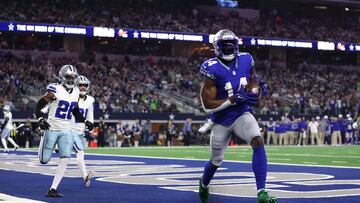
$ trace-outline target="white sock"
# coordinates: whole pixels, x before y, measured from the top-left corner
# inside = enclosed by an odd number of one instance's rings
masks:
[[[57,189],[57,188],[63,177],[67,168],[68,163],[69,159],[70,158],[60,158],[60,161],[57,168],[56,173],[54,177],[53,182],[51,188],[52,189],[58,190]]]
[[[82,175],[83,179],[85,179],[87,175],[87,174],[84,158],[84,152],[82,151],[80,151],[76,153],[77,163],[79,169]]]
[[[15,147],[18,146],[11,137],[8,137],[8,141]]]
[[[5,139],[6,138],[1,138],[1,141],[3,146],[5,150],[8,150],[7,143]]]

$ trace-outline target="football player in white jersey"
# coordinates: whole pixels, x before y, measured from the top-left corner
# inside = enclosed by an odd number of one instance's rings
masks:
[[[1,128],[2,130],[1,137],[1,141],[4,148],[4,152],[8,154],[9,150],[7,146],[7,140],[14,146],[15,150],[19,148],[19,147],[10,136],[10,134],[13,129],[12,114],[10,110],[10,106],[9,105],[5,105],[3,109],[4,118],[4,122]]]
[[[85,120],[77,107],[77,102],[79,98],[79,90],[75,85],[75,81],[78,75],[76,68],[71,65],[64,65],[59,72],[60,83],[53,83],[47,86],[47,92],[38,102],[36,106],[36,115],[39,123],[39,127],[44,130],[44,134],[41,140],[39,151],[39,159],[42,164],[46,164],[50,161],[55,145],[57,144],[59,149],[60,159],[52,184],[47,194],[48,197],[60,197],[64,196],[57,192],[57,188],[61,180],[65,173],[69,159],[70,158],[74,143],[74,139],[72,127],[73,125],[72,117],[74,116],[79,121],[84,123],[91,130],[93,126],[92,122]],[[48,119],[45,119],[41,111],[47,104],[49,106]]]
[[[87,172],[84,159],[84,149],[86,145],[85,134],[84,135],[85,128],[85,124],[80,122],[73,118],[73,128],[76,133],[73,133],[74,137],[74,149],[76,153],[78,167],[81,173],[84,180],[84,186],[89,188],[91,180],[94,175],[94,171]],[[79,89],[80,93],[80,97],[78,103],[79,110],[86,119],[92,123],[94,122],[94,115],[93,111],[94,99],[93,97],[87,94],[90,87],[90,81],[86,77],[81,75],[76,79],[76,85]]]

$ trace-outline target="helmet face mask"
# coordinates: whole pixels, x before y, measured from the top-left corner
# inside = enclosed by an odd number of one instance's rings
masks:
[[[215,50],[215,55],[220,58],[227,61],[230,61],[234,59],[238,51],[238,45],[239,41],[237,37],[232,31],[226,29],[222,29],[224,30],[221,30],[215,35],[213,43]]]
[[[66,65],[62,66],[59,72],[59,75],[62,86],[63,85],[67,88],[73,88],[75,86],[75,82],[78,75],[77,71],[75,67],[71,65]]]

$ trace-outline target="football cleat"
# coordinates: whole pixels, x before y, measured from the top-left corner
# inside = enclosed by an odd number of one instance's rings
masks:
[[[206,203],[208,202],[209,192],[209,188],[204,185],[203,186],[202,179],[201,177],[199,180],[199,196],[202,202],[202,203]]]
[[[86,187],[90,187],[91,181],[94,176],[95,172],[94,174],[94,171],[90,171],[86,177],[84,181],[84,186]]]
[[[63,197],[63,195],[59,193],[58,192],[58,191],[54,189],[50,189],[47,194],[46,196],[49,197]]]
[[[271,196],[263,189],[259,191],[257,195],[257,203],[276,203],[277,201],[277,199],[275,197]]]
[[[16,145],[14,149],[14,151],[18,151],[16,150],[19,149],[19,145]]]

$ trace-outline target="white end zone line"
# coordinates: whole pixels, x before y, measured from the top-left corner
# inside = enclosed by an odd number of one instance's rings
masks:
[[[158,159],[177,160],[181,160],[200,161],[207,161],[210,159],[200,159],[180,158],[162,157],[158,157],[154,156],[148,157],[150,156],[129,155],[106,154],[88,153],[84,153],[87,155],[104,156],[127,157],[140,158],[154,159]],[[295,166],[299,166],[316,167],[335,168],[342,168],[355,169],[359,169],[360,171],[360,167],[344,166],[340,166],[322,165],[302,164],[281,163],[280,163],[272,162],[267,164],[270,165],[276,165]],[[237,163],[251,163],[253,162],[247,161],[246,161],[226,160],[224,160],[224,162]],[[36,151],[29,149],[19,149],[16,151],[32,152],[36,152]]]

